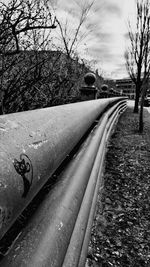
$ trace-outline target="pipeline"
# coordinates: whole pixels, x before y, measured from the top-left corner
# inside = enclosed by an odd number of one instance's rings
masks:
[[[29,204],[33,198],[70,152],[90,127],[96,118],[102,114],[104,109],[110,104],[114,104],[122,98],[109,99],[89,101],[42,109],[5,115],[0,116],[0,240],[6,232],[25,208]]]
[[[75,130],[70,128],[64,136],[64,139],[67,138],[67,147],[65,151],[62,151],[63,155],[67,155],[72,148],[82,136],[78,132],[81,127],[83,136],[94,120],[101,114],[103,114],[98,123],[88,136],[78,151],[64,169],[52,191],[46,196],[44,200],[33,215],[25,228],[19,236],[9,253],[4,258],[0,264],[0,266],[23,267],[37,267],[46,266],[61,267],[78,266],[83,267],[85,262],[90,232],[94,214],[98,190],[102,187],[102,177],[106,147],[109,138],[113,128],[119,116],[126,109],[126,100],[121,98],[89,101],[80,103],[81,105],[73,104],[74,105],[65,105],[64,109],[67,114],[65,118],[69,115],[68,108],[74,109],[72,112],[75,113],[75,105],[80,111],[76,111],[74,123],[72,115],[69,121],[75,128],[76,123],[83,119],[87,119],[89,123],[80,122],[80,128]],[[68,142],[68,134],[71,134],[73,145]],[[47,167],[46,176],[51,174],[52,170]],[[110,103],[114,105],[105,112],[104,110]],[[45,128],[46,132],[52,127],[49,127],[50,119]],[[44,145],[45,152],[50,151],[50,146],[46,147]],[[53,172],[58,165],[58,161],[55,166],[53,158]],[[56,141],[56,152],[61,151]],[[80,120],[77,120],[76,114],[80,115]],[[35,194],[31,188],[29,194]],[[59,155],[59,163],[63,160]],[[20,210],[25,206],[24,201]],[[55,111],[58,111],[60,107],[57,107]],[[52,158],[49,156],[47,162]],[[19,204],[15,202],[16,208]],[[47,115],[51,112],[48,109]],[[54,148],[51,154],[53,157]],[[38,157],[34,152],[34,157]],[[38,189],[34,189],[36,193],[39,188]],[[26,203],[30,201],[30,197]],[[37,164],[34,165],[38,168]],[[35,183],[34,188],[37,186]]]

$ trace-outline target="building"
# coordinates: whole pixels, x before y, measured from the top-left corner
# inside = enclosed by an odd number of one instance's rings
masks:
[[[121,94],[129,97],[129,99],[134,99],[135,97],[135,85],[131,79],[129,78],[126,78],[122,79],[117,79],[116,82],[116,86],[119,92],[120,90]]]

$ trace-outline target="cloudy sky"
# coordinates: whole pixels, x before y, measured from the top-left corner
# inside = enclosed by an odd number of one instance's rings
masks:
[[[81,29],[80,36],[86,35],[83,39],[79,41],[77,48],[77,52],[81,57],[91,61],[94,66],[99,69],[99,73],[103,73],[104,77],[115,78],[120,78],[128,76],[125,67],[124,52],[128,45],[127,41],[128,21],[129,19],[133,24],[135,21],[135,0],[95,0],[93,5],[88,14],[88,16]],[[52,0],[54,8],[57,16],[64,26],[66,22],[69,38],[71,39],[79,21],[83,7],[89,0]]]

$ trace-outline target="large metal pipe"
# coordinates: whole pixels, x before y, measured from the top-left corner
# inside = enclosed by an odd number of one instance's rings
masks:
[[[81,205],[75,225],[71,238],[65,257],[62,267],[77,267],[78,265],[83,243],[88,221],[91,208],[91,203],[92,203],[96,185],[97,181],[99,177],[99,172],[101,165],[101,161],[103,157],[103,152],[105,144],[106,134],[107,132],[105,128],[103,134],[102,138],[96,158],[94,164],[85,193]]]
[[[106,139],[107,141],[109,137],[112,132],[112,128],[114,127],[114,124],[117,124],[119,116],[126,110],[127,105],[125,101],[121,101],[120,105],[118,107],[115,111],[113,115],[112,115],[110,120],[109,121],[107,125],[107,135]]]
[[[106,119],[107,117],[107,123],[104,130],[102,139],[99,148],[94,164],[89,180],[84,196],[80,209],[76,222],[67,251],[63,265],[63,267],[76,267],[78,266],[82,248],[82,246],[88,221],[91,205],[93,198],[94,193],[98,177],[99,177],[99,169],[101,172],[101,165],[103,161],[103,150],[105,150],[106,143],[108,138],[109,128],[112,127],[112,123],[114,124],[115,120],[117,119],[116,115],[118,115],[119,111],[122,106],[122,102],[121,102],[119,103],[118,103],[109,110],[104,117]]]
[[[86,229],[84,238],[82,243],[82,247],[80,253],[80,257],[78,263],[78,267],[82,267],[85,266],[86,258],[87,258],[87,254],[91,232],[96,207],[98,192],[100,197],[101,196],[102,196],[103,185],[103,181],[102,176],[104,167],[105,151],[106,149],[104,145],[102,155],[101,154],[101,159],[98,176],[93,198],[91,205],[91,207],[88,220]],[[100,202],[100,199],[99,200]]]
[[[109,118],[114,110],[119,105],[117,104],[104,116],[103,116],[99,124],[96,128],[90,135],[72,161],[60,177],[58,183],[54,189],[45,199],[38,209],[35,215],[31,218],[30,222],[19,237],[9,254],[4,259],[1,266],[6,267],[4,266],[18,267],[22,266],[27,267],[44,267],[51,266],[55,267],[62,266],[69,243],[71,243],[72,233],[77,229],[76,222],[79,215],[80,208],[83,212],[84,210],[83,203],[86,203],[87,195],[85,200],[85,192],[90,190],[90,186],[87,187],[89,180],[92,184],[94,182],[88,179],[98,172],[98,161],[95,162],[97,152],[101,143],[101,141],[104,147],[104,140],[102,141],[102,138],[106,137],[107,128],[106,126]],[[88,201],[89,204],[87,209],[87,214],[89,214],[90,208],[90,202]],[[94,190],[96,182],[91,188]],[[78,254],[78,260],[79,258],[79,252]],[[87,218],[86,214],[85,218]],[[84,220],[85,224],[86,220]]]
[[[101,142],[101,145],[103,145],[101,157],[100,167],[94,194],[90,212],[87,224],[86,230],[82,244],[82,248],[80,252],[80,256],[79,261],[77,266],[80,267],[81,267],[85,266],[85,262],[86,262],[88,248],[91,232],[91,230],[93,222],[95,210],[96,208],[97,196],[99,193],[99,203],[100,201],[100,197],[102,196],[101,192],[103,189],[103,181],[102,177],[104,166],[103,161],[104,163],[104,158],[107,145],[105,144],[107,143],[109,138],[112,133],[112,131],[121,113],[125,111],[126,107],[126,101],[124,101],[117,109],[115,112],[115,116],[116,117],[112,116],[111,117],[107,124],[106,131],[107,131],[105,143]],[[113,121],[112,119],[113,117]]]
[[[32,199],[47,180],[58,167],[67,155],[77,143],[96,119],[110,103],[112,104],[120,100],[121,98],[114,98],[110,99],[106,99],[83,102],[48,108],[30,111],[11,114],[0,116],[0,238],[2,237],[18,216]]]
[[[2,266],[9,266],[13,267],[20,266],[33,267],[50,266],[57,267],[62,265],[75,223],[86,188],[99,146],[107,121],[106,118],[100,128],[98,127],[97,131],[93,131],[84,144],[82,148],[62,175],[56,187],[47,197],[31,220],[27,227],[19,237],[13,248],[2,262]]]

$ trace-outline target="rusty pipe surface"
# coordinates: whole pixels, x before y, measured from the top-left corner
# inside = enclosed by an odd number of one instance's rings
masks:
[[[9,254],[3,259],[1,267],[9,266],[13,267],[20,266],[32,267],[51,266],[62,266],[75,226],[84,197],[85,192],[88,184],[89,178],[94,170],[94,164],[104,131],[106,132],[108,119],[111,118],[112,111],[117,108],[118,103],[115,107],[111,108],[101,120],[98,127],[92,132],[79,151],[75,156],[60,178],[58,183],[54,189],[46,198],[30,221],[30,222],[17,240]]]
[[[22,211],[29,203],[47,180],[58,167],[64,159],[77,143],[96,119],[110,103],[117,103],[122,98],[111,98],[77,103],[54,107],[4,115],[0,116],[0,238],[2,237]]]

